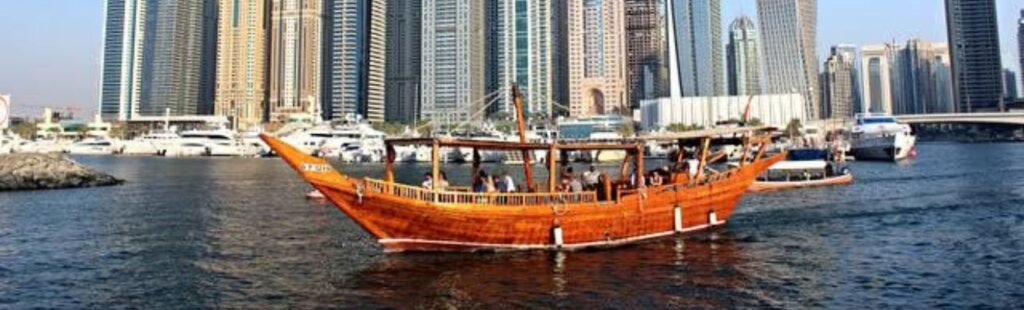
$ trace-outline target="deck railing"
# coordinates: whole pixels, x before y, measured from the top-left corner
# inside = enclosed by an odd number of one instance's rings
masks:
[[[556,193],[481,193],[450,191],[434,191],[424,188],[402,184],[390,183],[368,178],[365,179],[366,191],[370,193],[384,194],[402,198],[446,204],[479,204],[505,206],[523,206],[592,203],[598,202],[596,192]]]

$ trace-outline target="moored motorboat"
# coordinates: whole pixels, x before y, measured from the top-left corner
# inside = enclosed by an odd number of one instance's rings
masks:
[[[699,146],[697,174],[677,169],[666,171],[668,182],[646,186],[642,142],[597,144],[529,143],[522,134],[519,142],[483,141],[455,138],[420,138],[388,140],[384,179],[343,175],[326,162],[268,135],[261,136],[279,156],[339,209],[376,238],[386,251],[464,251],[487,250],[566,249],[620,245],[658,237],[700,230],[724,224],[757,175],[784,158],[785,154],[767,155],[765,150],[772,140],[763,134],[764,128],[731,128],[658,137],[667,141],[678,141],[680,147]],[[428,188],[398,183],[394,178],[395,148],[409,145],[430,146],[432,157],[431,180],[442,180],[440,156],[442,149],[465,148],[477,153],[482,150],[520,151],[528,160],[534,150],[548,152],[546,166],[549,171],[546,187],[534,183],[532,165],[523,165],[526,192],[468,192],[456,187],[441,188],[435,185]],[[564,192],[557,190],[559,165],[567,165],[551,160],[557,152],[616,150],[626,153],[620,178],[614,181],[610,175],[604,175],[595,190]],[[744,156],[737,166],[718,171],[708,169],[709,150],[719,136],[741,136],[745,150],[752,156]],[[514,92],[517,119],[522,120],[521,96]],[[475,175],[481,164],[474,159],[472,168]],[[519,121],[519,132],[525,132],[524,123]]]
[[[770,167],[765,172],[758,176],[757,180],[751,185],[750,190],[754,192],[760,192],[802,188],[851,184],[854,180],[852,172],[840,162],[833,160],[834,156],[826,150],[816,149],[790,150],[787,160],[778,162]]]

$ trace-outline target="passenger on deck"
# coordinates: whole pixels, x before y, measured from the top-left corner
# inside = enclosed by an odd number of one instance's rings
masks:
[[[592,164],[589,168],[589,170],[584,172],[582,177],[583,181],[584,188],[587,190],[593,190],[598,187],[600,174]]]
[[[516,185],[514,180],[508,172],[504,172],[502,177],[498,185],[501,192],[508,193],[512,193],[516,192]]]
[[[581,181],[577,178],[574,177],[569,180],[569,186],[570,192],[578,193],[583,191],[583,185]]]
[[[431,189],[433,184],[433,182],[432,177],[430,173],[425,173],[424,176],[424,180],[421,185],[425,188],[427,189]]]
[[[478,175],[478,177],[474,183],[472,188],[473,192],[480,193],[487,192],[487,188],[486,184],[489,177],[485,171],[481,170]]]
[[[657,171],[656,170],[649,173],[649,184],[652,186],[659,186],[663,185],[663,178],[661,174]]]
[[[449,185],[449,184],[446,173],[444,171],[440,171],[440,180],[438,183],[438,188],[439,190],[443,190],[450,186]]]

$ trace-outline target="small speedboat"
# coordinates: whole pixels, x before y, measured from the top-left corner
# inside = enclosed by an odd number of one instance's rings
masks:
[[[823,186],[843,185],[852,183],[854,179],[850,170],[841,163],[831,160],[830,152],[826,150],[805,149],[803,150],[791,150],[786,160],[774,164],[761,174],[748,189],[754,192],[760,192]]]

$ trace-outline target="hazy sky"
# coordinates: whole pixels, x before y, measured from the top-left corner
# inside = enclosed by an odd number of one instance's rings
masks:
[[[94,114],[97,104],[104,0],[0,0],[0,93],[11,93],[15,115],[39,115],[42,106],[78,106],[80,117]],[[818,55],[825,55],[830,46],[838,43],[865,44],[880,43],[894,40],[903,42],[912,37],[918,37],[929,41],[946,42],[943,0],[819,0],[818,37]],[[1016,48],[1017,19],[1024,4],[1022,0],[996,0],[999,6],[999,21],[1004,61],[1002,65],[1019,72]],[[723,28],[735,17],[744,14],[756,18],[756,0],[723,0]]]

